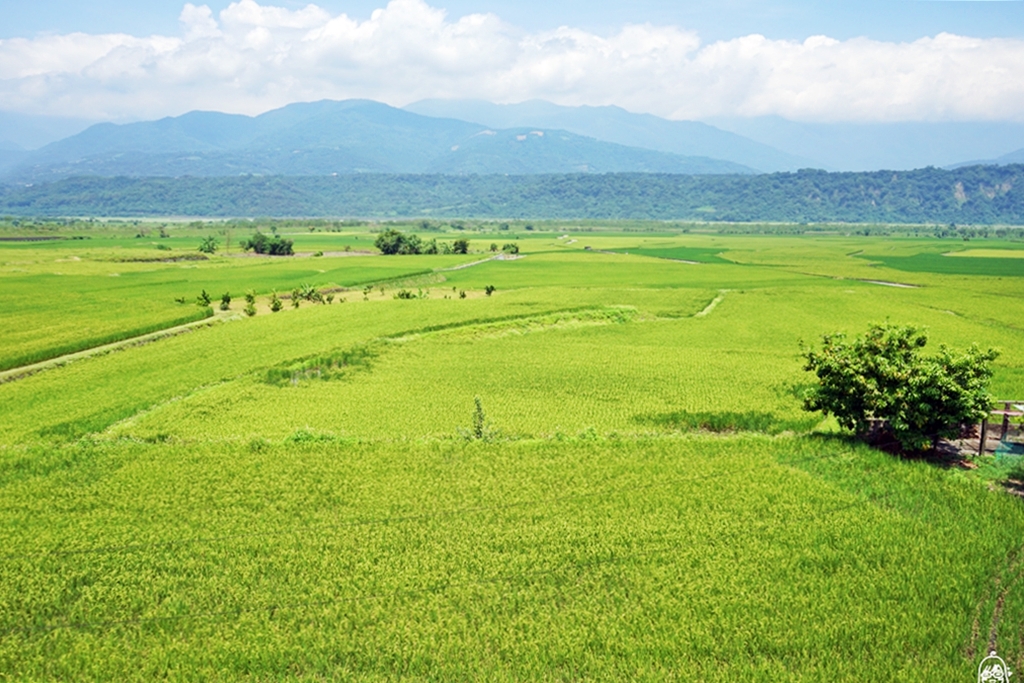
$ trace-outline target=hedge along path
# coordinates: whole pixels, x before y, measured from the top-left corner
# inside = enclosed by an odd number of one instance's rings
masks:
[[[211,317],[177,326],[68,354],[36,363],[0,372],[0,384],[15,381],[43,371],[62,366],[72,362],[110,353],[126,348],[148,344],[166,338],[193,331],[195,329],[214,325],[221,322],[241,319],[241,315],[234,311],[218,311]]]

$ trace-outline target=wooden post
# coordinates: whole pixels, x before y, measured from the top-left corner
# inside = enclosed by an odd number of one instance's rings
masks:
[[[982,422],[979,446],[979,450],[978,452],[979,456],[984,455],[985,447],[986,445],[988,421],[987,417],[985,417]]]
[[[1009,413],[1011,409],[1011,403],[1008,402],[1004,404],[1004,414],[1002,424],[1000,441],[1005,440],[1009,427]]]

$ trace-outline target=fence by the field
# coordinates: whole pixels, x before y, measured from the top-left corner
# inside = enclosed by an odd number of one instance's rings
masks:
[[[1002,407],[992,409],[987,417],[982,420],[978,444],[978,454],[982,455],[987,451],[1020,455],[1024,455],[1024,404],[1024,400],[999,400],[995,402]],[[992,438],[998,432],[998,437],[994,445],[990,446]]]

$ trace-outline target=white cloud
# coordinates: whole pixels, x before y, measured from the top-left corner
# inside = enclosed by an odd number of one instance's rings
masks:
[[[540,97],[564,104],[611,104],[677,118],[773,114],[804,120],[1023,120],[1024,108],[1024,40],[980,39],[944,34],[907,43],[892,43],[863,39],[840,41],[817,35],[802,42],[770,40],[756,34],[703,46],[695,33],[671,26],[631,25],[608,37],[569,27],[537,33],[527,33],[487,13],[454,19],[419,0],[394,0],[362,22],[311,5],[295,10],[239,0],[215,16],[206,5],[184,4],[180,37],[76,34],[0,40],[0,102],[8,110],[117,119],[146,118],[202,108],[253,114],[295,101],[363,97],[400,105],[426,97],[480,98],[508,102]]]

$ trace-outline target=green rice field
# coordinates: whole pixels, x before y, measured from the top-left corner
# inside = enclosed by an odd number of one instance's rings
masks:
[[[968,681],[991,648],[1024,673],[1024,502],[1003,486],[1008,463],[985,455],[962,467],[896,458],[858,443],[823,416],[803,411],[800,396],[810,383],[800,350],[830,332],[860,333],[879,321],[926,326],[932,344],[999,348],[991,391],[998,398],[1024,398],[1024,242],[995,237],[964,242],[909,233],[728,234],[712,226],[655,224],[472,224],[421,232],[423,239],[470,240],[468,255],[381,256],[371,246],[381,225],[280,223],[279,234],[295,241],[295,257],[243,255],[221,224],[169,223],[162,238],[147,224],[0,225],[0,285],[4,291],[0,355],[0,680],[321,680]],[[332,295],[332,303],[292,302],[291,291],[307,285]],[[196,260],[199,240],[213,234],[222,242],[218,253]],[[212,297],[213,318],[195,301],[203,289]],[[133,336],[166,329],[164,337],[135,345]],[[493,258],[509,242],[520,247],[516,258]],[[255,316],[243,313],[248,290],[256,294]],[[9,238],[41,235],[63,238],[23,243]],[[274,292],[284,297],[282,311],[270,311]]]

